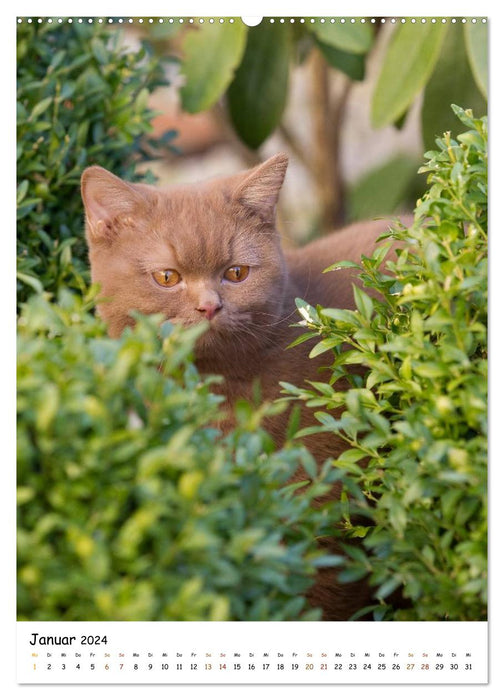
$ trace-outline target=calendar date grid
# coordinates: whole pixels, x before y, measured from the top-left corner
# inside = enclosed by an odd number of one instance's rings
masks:
[[[434,673],[439,674],[469,672],[474,670],[472,652],[411,652],[393,651],[363,652],[333,651],[329,652],[275,651],[213,651],[204,652],[191,651],[85,652],[32,652],[33,671],[60,673],[93,673],[130,674],[163,673],[171,676],[182,675],[248,674],[265,675],[269,674],[326,675],[352,673]]]

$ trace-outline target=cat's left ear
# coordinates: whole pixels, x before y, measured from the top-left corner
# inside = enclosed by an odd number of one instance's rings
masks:
[[[244,206],[257,212],[267,221],[274,222],[275,209],[277,204],[280,190],[284,180],[288,162],[288,156],[284,153],[279,153],[246,173],[241,181],[233,192],[233,197]]]
[[[139,186],[124,181],[100,166],[92,165],[83,172],[81,180],[81,191],[86,217],[86,235],[89,242],[95,242],[112,240],[120,224],[131,222],[136,212],[141,211],[145,203],[145,196]]]

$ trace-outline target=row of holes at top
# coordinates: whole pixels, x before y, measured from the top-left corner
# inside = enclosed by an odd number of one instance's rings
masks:
[[[297,22],[304,23],[339,23],[343,24],[347,22],[352,24],[359,23],[400,23],[404,24],[408,22],[425,24],[438,22],[445,23],[449,22],[454,23],[460,22],[464,24],[468,22],[475,24],[479,21],[486,24],[486,18],[413,18],[357,18],[281,18],[268,18],[269,23],[293,23]],[[222,24],[226,22],[234,23],[236,18],[151,18],[147,19],[141,18],[111,18],[69,18],[65,19],[41,18],[34,19],[30,18],[17,18],[18,23],[26,22],[31,23],[35,22],[40,23],[44,22],[61,24],[65,22],[90,23],[96,22],[105,23],[133,24],[134,22],[151,24],[156,23],[161,24],[165,22],[170,23],[218,23]],[[256,26],[261,23],[263,18],[245,17],[240,19],[248,26]]]

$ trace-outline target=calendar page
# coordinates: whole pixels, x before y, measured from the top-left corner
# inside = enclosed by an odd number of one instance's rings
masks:
[[[268,16],[144,16],[138,11],[110,15],[21,15],[16,18],[17,70],[17,682],[20,687],[63,685],[488,685],[487,439],[488,39],[490,20],[485,16],[307,15],[306,11]]]

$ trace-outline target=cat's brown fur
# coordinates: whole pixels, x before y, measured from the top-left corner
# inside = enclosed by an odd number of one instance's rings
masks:
[[[348,268],[322,275],[324,268],[339,260],[360,261],[361,254],[370,254],[377,238],[387,227],[382,221],[357,224],[298,249],[283,253],[275,226],[275,208],[287,165],[287,156],[279,154],[254,169],[229,177],[216,179],[202,184],[172,187],[165,189],[125,182],[97,166],[89,167],[82,176],[82,194],[86,212],[86,229],[93,281],[100,283],[102,294],[108,301],[99,305],[99,312],[108,324],[110,335],[117,336],[132,322],[129,312],[134,309],[146,314],[163,312],[171,321],[193,324],[209,318],[209,329],[196,345],[196,362],[201,373],[221,374],[224,378],[223,392],[230,407],[239,397],[252,398],[253,386],[259,379],[263,400],[278,399],[280,380],[299,385],[306,379],[327,380],[328,372],[320,372],[321,357],[310,361],[306,343],[286,350],[300,331],[290,325],[300,320],[293,301],[297,296],[313,304],[344,308],[354,307],[352,284],[356,277]],[[368,601],[366,585],[342,586],[336,583],[333,570],[323,571],[311,593],[311,603],[323,606],[324,619],[346,619]],[[335,436],[322,434],[304,441],[319,462],[339,454],[344,446]],[[158,286],[151,273],[172,268],[180,274],[181,282],[170,289]],[[279,445],[284,441],[288,417],[286,412],[270,420],[267,426]],[[225,270],[234,265],[250,265],[249,275],[243,282],[230,282],[222,278]],[[314,424],[310,410],[302,407],[301,426]],[[337,485],[330,497],[339,497]]]

